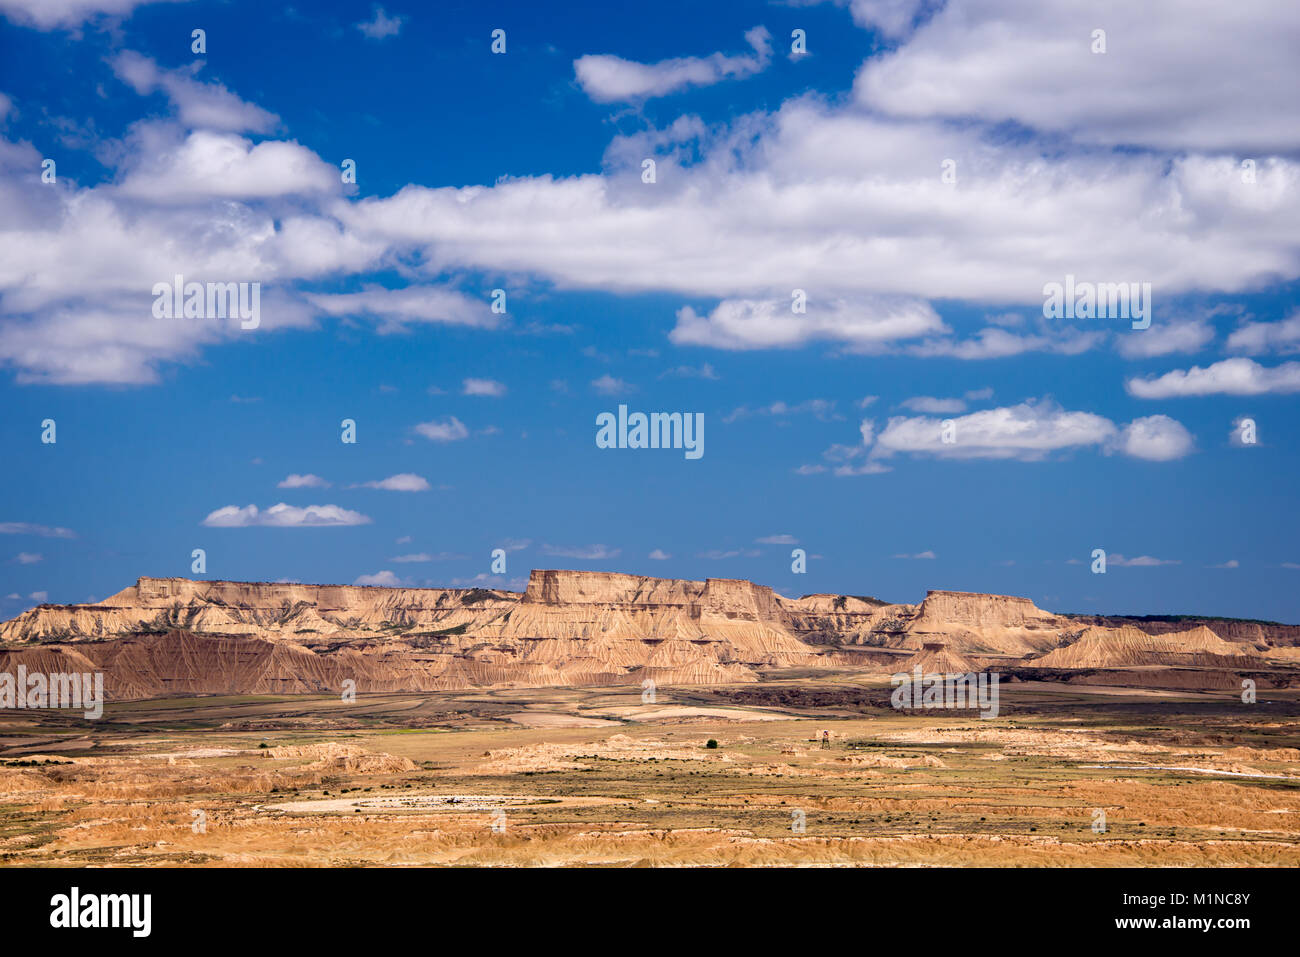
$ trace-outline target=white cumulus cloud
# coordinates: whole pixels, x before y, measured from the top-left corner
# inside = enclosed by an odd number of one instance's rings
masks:
[[[360,576],[354,581],[354,585],[369,586],[400,587],[403,583],[391,570],[384,570],[373,574]]]
[[[399,15],[389,16],[382,7],[375,6],[373,18],[369,21],[358,22],[354,25],[363,35],[370,39],[381,39],[398,35],[405,21],[405,17]]]
[[[1182,424],[1163,414],[1136,419],[1121,428],[1104,416],[1086,412],[1065,410],[1051,400],[1029,400],[1018,405],[982,410],[942,420],[927,415],[891,417],[872,443],[872,430],[865,421],[862,428],[863,446],[869,446],[873,461],[900,453],[956,459],[1014,459],[1024,461],[1042,461],[1052,453],[1088,447],[1154,461],[1170,461],[1187,455],[1194,447],[1194,438]],[[843,474],[863,474],[849,466]]]
[[[933,414],[950,414],[964,412],[967,406],[965,400],[954,398],[940,398],[924,396],[917,396],[902,401],[899,405],[912,411]]]
[[[1182,564],[1180,560],[1163,559],[1147,555],[1140,556],[1133,558],[1127,558],[1121,554],[1113,553],[1107,557],[1107,564],[1122,567],[1153,567]]]
[[[724,80],[743,78],[766,69],[771,57],[771,36],[765,28],[757,26],[744,35],[752,50],[752,54],[732,56],[716,53],[706,57],[682,57],[646,64],[611,55],[585,55],[574,61],[575,76],[580,86],[592,100],[602,103],[643,100],[676,92],[689,87],[708,86]]]
[[[707,315],[699,315],[689,306],[680,309],[669,339],[678,345],[700,345],[735,350],[794,347],[818,340],[843,343],[853,348],[869,351],[891,341],[948,331],[930,304],[917,300],[860,297],[852,300],[839,299],[824,305],[810,303],[806,314],[792,312],[790,300],[725,299]]]
[[[1091,0],[1083,4],[1019,0],[949,0],[896,51],[866,60],[854,88],[861,103],[875,110],[911,117],[972,117],[992,123],[1008,120],[1093,143],[1142,145],[1156,148],[1288,152],[1300,147],[1300,103],[1293,95],[1298,78],[1295,50],[1300,47],[1300,7],[1290,0],[1244,0],[1231,6],[1209,0]],[[902,26],[908,4],[892,20],[883,13],[892,3],[854,1],[863,9],[876,8],[879,23]],[[1105,29],[1105,53],[1093,53],[1094,29]]]
[[[127,17],[137,7],[158,0],[0,0],[0,13],[17,23],[43,30],[75,28],[89,21],[102,17]],[[176,2],[176,0],[163,0],[163,2]]]
[[[952,458],[992,458],[1041,460],[1051,452],[1073,448],[1102,445],[1116,434],[1116,427],[1109,419],[1092,413],[1067,411],[1049,401],[1027,401],[1019,405],[978,411],[952,419],[952,429],[946,431],[943,420],[927,416],[890,418],[876,439],[872,454],[881,458],[902,452]],[[944,442],[945,433],[951,435],[952,442]]]
[[[416,492],[429,490],[431,486],[427,479],[413,473],[399,473],[380,480],[374,480],[361,483],[356,487],[403,492]]]
[[[305,194],[335,194],[341,188],[338,172],[313,152],[293,142],[267,141],[257,144],[234,133],[197,130],[177,142],[167,127],[152,127],[137,131],[141,146],[118,189],[123,195],[153,202],[177,203],[206,198],[261,198]]]
[[[314,474],[299,474],[293,473],[277,484],[278,488],[290,489],[295,488],[325,488],[330,487],[331,483],[321,477]]]
[[[418,434],[432,441],[443,442],[461,440],[467,438],[469,434],[467,427],[454,415],[443,421],[432,421],[417,424],[414,429]]]
[[[1170,323],[1154,323],[1147,329],[1124,332],[1119,338],[1117,348],[1122,355],[1129,358],[1147,358],[1176,353],[1195,353],[1206,347],[1215,337],[1214,328],[1204,319]]]
[[[1182,458],[1191,452],[1195,444],[1192,434],[1180,423],[1166,415],[1155,415],[1136,419],[1125,427],[1116,440],[1120,451],[1129,456],[1154,461],[1168,461]]]
[[[112,66],[118,77],[143,96],[161,90],[171,102],[182,124],[191,128],[232,131],[269,132],[279,123],[278,117],[254,104],[244,101],[221,84],[204,82],[194,79],[203,64],[197,61],[188,67],[172,70],[161,68],[150,58],[133,51],[123,51],[113,59]]]
[[[39,524],[23,522],[0,522],[0,534],[27,535],[54,538],[76,538],[75,534],[72,530],[62,527],[52,527]]]
[[[1300,361],[1289,361],[1274,367],[1264,367],[1250,358],[1238,357],[1220,361],[1204,368],[1196,366],[1186,370],[1173,370],[1157,377],[1128,379],[1126,383],[1127,391],[1139,398],[1154,399],[1221,394],[1243,396],[1300,392]]]
[[[280,503],[263,510],[252,504],[242,507],[231,505],[212,511],[201,524],[211,527],[318,527],[363,525],[372,522],[369,517],[333,504],[301,507]]]
[[[1228,336],[1227,347],[1230,352],[1250,354],[1276,353],[1285,354],[1300,352],[1300,311],[1296,311],[1286,319],[1273,322],[1246,322]]]
[[[500,397],[506,395],[507,389],[504,384],[496,380],[481,378],[464,378],[462,385],[462,394],[468,396]]]
[[[436,286],[416,285],[393,289],[368,284],[361,292],[338,294],[312,294],[306,298],[324,313],[334,316],[361,316],[377,320],[380,332],[400,332],[410,323],[443,323],[492,329],[498,323],[486,301],[477,300],[453,290]]]
[[[590,560],[610,559],[619,556],[621,549],[611,548],[603,544],[594,544],[586,546],[557,546],[543,543],[542,550],[546,555]]]

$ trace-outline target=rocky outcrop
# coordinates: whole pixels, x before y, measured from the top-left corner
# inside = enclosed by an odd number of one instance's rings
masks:
[[[822,650],[803,643],[785,624],[780,599],[769,588],[741,580],[712,579],[702,582],[580,572],[536,570],[524,594],[480,589],[419,589],[198,581],[143,578],[99,605],[39,606],[0,627],[0,638],[9,644],[38,646],[12,652],[0,661],[0,671],[68,652],[106,674],[110,699],[193,693],[338,693],[349,678],[359,692],[456,690],[479,687],[639,684],[648,679],[664,684],[708,684],[754,680],[761,670],[793,666],[816,667],[831,663]]]
[[[782,607],[790,627],[804,641],[811,644],[885,646],[900,635],[907,621],[915,616],[917,606],[893,604],[868,597],[822,594],[814,594],[795,599],[782,599]]]
[[[1148,616],[1138,617],[1069,615],[1069,619],[1080,624],[1109,628],[1133,627],[1148,634],[1157,635],[1183,631],[1199,626],[1205,626],[1222,638],[1231,641],[1271,648],[1300,647],[1300,626],[1253,620],[1187,616]]]
[[[1059,643],[1061,631],[1070,626],[1064,619],[1038,609],[1028,598],[949,591],[930,591],[921,605],[918,614],[908,625],[904,647],[919,648],[929,640],[940,639],[956,652],[967,654],[988,654],[1023,655],[1052,648]]]
[[[514,593],[480,589],[420,589],[281,583],[254,583],[146,577],[100,603],[68,606],[41,605],[0,626],[0,643],[95,638],[183,629],[197,632],[270,637],[330,636],[351,638],[385,633],[433,631],[478,626],[511,609],[519,596]]]
[[[525,594],[511,611],[474,632],[517,654],[521,661],[543,663],[571,674],[579,662],[587,662],[594,673],[677,683],[707,683],[753,679],[758,668],[821,665],[821,652],[800,641],[783,622],[779,601],[771,589],[747,581],[712,579],[702,582],[592,573],[534,570]]]
[[[1089,624],[1086,618],[1052,615],[1025,598],[933,590],[917,605],[891,604],[875,598],[820,594],[786,599],[765,586],[734,579],[681,580],[596,572],[534,570],[524,593],[486,589],[422,589],[143,578],[100,604],[37,607],[0,626],[0,671],[104,672],[107,696],[118,699],[183,694],[340,693],[349,679],[358,692],[410,692],[495,687],[721,683],[751,681],[779,669],[914,667],[959,672],[1016,664],[1038,668],[1079,669],[1167,666],[1203,668],[1300,665],[1293,648],[1270,647],[1287,636],[1246,630],[1239,641],[1202,626],[1155,637],[1130,620],[1116,629]]]
[[[1152,636],[1130,625],[1116,629],[1090,627],[1075,641],[1030,661],[1034,667],[1076,669],[1166,666],[1234,667],[1259,666],[1268,664],[1263,658],[1253,655],[1251,647],[1241,643],[1225,641],[1208,628],[1200,626],[1184,631]]]
[[[940,640],[956,654],[999,655],[1018,656],[1047,650],[1059,644],[1064,630],[1082,631],[1082,627],[1037,608],[1028,598],[950,591],[932,590],[919,605],[889,604],[873,599],[838,597],[827,603],[828,596],[810,596],[784,603],[793,628],[807,640],[815,643],[861,645],[916,651],[929,641]]]
[[[950,649],[943,642],[926,642],[920,651],[898,664],[896,671],[906,673],[920,667],[922,674],[969,674],[982,670],[964,656]]]

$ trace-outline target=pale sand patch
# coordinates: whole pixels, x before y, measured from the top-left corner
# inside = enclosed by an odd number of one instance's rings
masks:
[[[588,728],[617,726],[619,722],[607,719],[583,717],[575,715],[549,712],[530,711],[507,714],[503,716],[518,724],[534,728]]]
[[[588,766],[581,759],[641,762],[675,760],[729,764],[732,760],[730,755],[706,747],[703,737],[693,745],[686,742],[674,744],[652,739],[635,739],[617,732],[603,741],[572,744],[545,743],[516,748],[494,749],[487,752],[488,761],[477,768],[476,773],[493,775],[543,771],[586,770]]]
[[[1076,694],[1168,698],[1222,698],[1225,693],[1159,689],[1149,689],[1075,683],[1025,681],[1010,685],[1002,685],[1000,690],[1017,689],[1040,691],[1053,691],[1065,694]]]
[[[367,796],[363,797],[298,801],[264,805],[256,809],[308,814],[350,812],[381,813],[391,811],[424,811],[487,812],[514,807],[546,805],[557,806],[586,806],[635,803],[630,801],[609,798],[581,797],[562,797],[558,798],[522,795],[492,795],[432,794],[431,793],[391,796]]]
[[[1101,761],[1123,757],[1133,760],[1155,754],[1191,754],[1195,752],[1131,740],[1123,743],[1105,741],[1100,733],[1081,728],[1062,728],[1051,730],[1005,727],[974,726],[970,727],[926,727],[876,734],[876,740],[930,746],[960,743],[996,746],[1007,756],[1038,756]]]
[[[914,756],[897,757],[875,754],[844,756],[818,762],[819,764],[844,765],[855,767],[903,769],[914,767],[923,767],[946,768],[946,764],[936,756],[927,754]]]
[[[740,721],[773,721],[790,720],[792,716],[744,709],[705,707],[639,705],[641,706],[617,706],[589,710],[593,714],[607,714],[638,721],[654,721],[697,717],[716,718]]]
[[[1253,770],[1233,770],[1179,766],[1157,765],[1081,765],[1080,767],[1092,769],[1117,770],[1140,770],[1177,771],[1200,774],[1245,778],[1259,778],[1293,780],[1298,779],[1290,775],[1266,773]]]

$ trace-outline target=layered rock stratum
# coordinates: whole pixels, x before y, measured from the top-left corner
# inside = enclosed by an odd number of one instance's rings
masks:
[[[1051,614],[1022,597],[931,590],[920,604],[896,604],[864,596],[813,594],[792,600],[750,581],[730,579],[680,580],[601,572],[534,570],[524,593],[491,589],[427,589],[146,578],[97,604],[39,605],[0,626],[0,671],[103,672],[110,699],[134,699],[179,694],[336,693],[350,680],[358,692],[409,692],[499,687],[659,684],[713,684],[754,681],[767,674],[837,669],[906,670],[917,664],[944,670],[1018,666],[1069,671],[1153,667],[1224,669],[1297,666],[1300,627],[1222,619],[1112,619]]]

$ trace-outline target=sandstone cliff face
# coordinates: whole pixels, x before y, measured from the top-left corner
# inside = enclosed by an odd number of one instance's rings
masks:
[[[422,655],[399,642],[382,650],[346,647],[326,655],[287,641],[175,632],[69,645],[44,646],[0,653],[0,672],[15,673],[20,663],[30,671],[104,672],[106,695],[109,701],[192,694],[341,694],[350,678],[357,693],[459,690],[483,686],[508,686],[517,681],[531,687],[562,683],[559,676],[544,669],[494,666],[491,661],[448,655]]]
[[[1075,641],[1029,662],[1033,667],[1079,669],[1137,667],[1160,665],[1183,665],[1209,667],[1243,667],[1266,664],[1262,658],[1252,655],[1251,646],[1240,643],[1225,641],[1209,629],[1201,626],[1181,632],[1152,635],[1127,625],[1117,629],[1090,627]]]
[[[1148,634],[1157,635],[1183,631],[1202,625],[1209,628],[1220,637],[1230,641],[1275,648],[1300,647],[1300,625],[1294,625],[1233,619],[1184,617],[1164,619],[1157,617],[1138,618],[1117,616],[1067,616],[1074,622],[1108,628],[1133,627]]]
[[[690,581],[593,572],[534,570],[524,594],[484,589],[424,589],[256,583],[144,578],[98,605],[39,606],[0,626],[0,671],[103,671],[109,699],[216,693],[338,693],[349,678],[359,692],[428,691],[496,687],[718,683],[756,680],[771,669],[857,666],[862,654],[834,649],[854,645],[915,654],[908,662],[975,671],[973,662],[1014,661],[1033,667],[1096,668],[1169,664],[1221,667],[1253,665],[1279,635],[1244,630],[1250,640],[1232,640],[1203,627],[1157,640],[1130,622],[1119,628],[1090,627],[1087,619],[1051,615],[1024,598],[932,590],[918,606],[850,596],[812,595],[792,600],[746,580]],[[1290,667],[1289,649],[1267,650],[1268,660]]]
[[[1039,609],[1027,598],[946,591],[930,591],[920,607],[918,615],[907,627],[907,637],[901,647],[920,648],[927,640],[942,639],[955,651],[961,653],[1023,655],[1052,648],[1059,644],[1060,632],[1069,625],[1065,620]]]
[[[771,589],[745,581],[714,579],[698,582],[623,575],[535,570],[523,597],[509,612],[474,632],[518,653],[522,661],[544,662],[570,671],[576,657],[599,663],[603,670],[678,683],[737,680],[755,677],[752,668],[819,664],[819,652],[800,641],[784,624],[778,600]]]
[[[982,670],[966,657],[951,650],[941,643],[933,642],[926,644],[920,651],[892,667],[893,673],[908,673],[919,667],[923,674],[967,674]]]
[[[359,692],[449,690],[483,687],[637,684],[649,679],[661,684],[707,684],[754,680],[762,668],[829,665],[820,650],[801,642],[785,624],[779,599],[770,589],[746,581],[715,579],[699,582],[594,573],[536,570],[524,594],[476,589],[423,589],[195,581],[144,578],[98,605],[42,606],[0,626],[0,640],[17,645],[40,643],[37,649],[13,651],[0,661],[0,671],[71,651],[106,673],[110,699],[189,693],[335,693],[349,677]]]
[[[918,605],[889,604],[861,599],[836,598],[828,604],[825,596],[810,596],[784,604],[793,627],[808,640],[820,643],[861,645],[919,651],[926,642],[941,639],[954,654],[1005,655],[1017,656],[1050,649],[1060,643],[1062,633],[1071,628],[1080,632],[1083,627],[1037,608],[1028,598],[937,590],[928,592],[925,600]]]
[[[316,636],[357,637],[385,631],[432,631],[479,624],[509,610],[518,598],[514,593],[476,589],[416,589],[349,586],[254,583],[140,578],[136,584],[95,605],[39,606],[0,626],[0,641],[7,643],[61,639],[97,638],[180,629],[210,633],[272,637]]]
[[[804,596],[798,599],[782,599],[782,606],[789,625],[804,641],[815,644],[885,646],[900,635],[904,626],[916,613],[916,606],[892,604],[870,598],[816,594]]]

